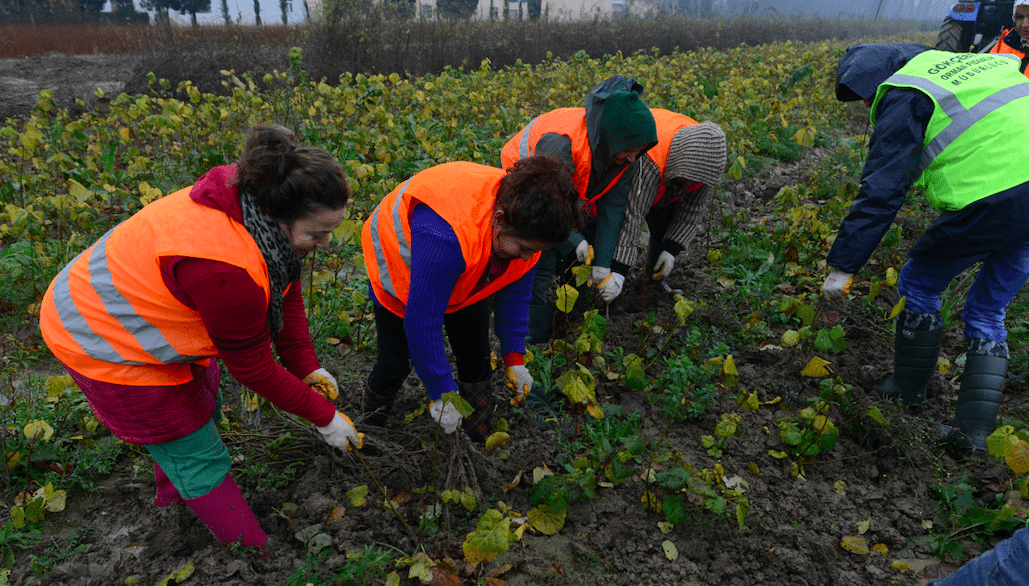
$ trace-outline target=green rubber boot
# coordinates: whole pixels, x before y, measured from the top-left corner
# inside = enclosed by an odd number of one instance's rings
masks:
[[[982,340],[971,340],[961,381],[953,426],[945,431],[944,439],[957,445],[962,455],[976,455],[988,453],[986,439],[993,431],[1002,400],[1008,362],[1007,343],[999,343]],[[983,348],[992,345],[992,351],[988,354],[983,352]]]
[[[936,367],[942,340],[942,320],[940,314],[930,314],[910,312],[905,310],[898,315],[895,338],[895,366],[893,374],[875,388],[884,395],[910,405],[920,405],[926,401],[926,388]]]

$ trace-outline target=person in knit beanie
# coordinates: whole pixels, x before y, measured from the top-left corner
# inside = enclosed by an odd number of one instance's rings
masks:
[[[643,221],[647,222],[649,237],[646,270],[653,280],[664,280],[673,270],[677,257],[690,243],[700,226],[705,202],[709,200],[713,187],[719,183],[724,172],[727,151],[725,135],[721,127],[712,122],[699,123],[684,115],[662,109],[651,109],[658,131],[659,144],[642,156],[631,184],[626,215],[615,252],[611,270],[625,276],[638,260],[639,239]]]
[[[517,161],[532,155],[551,154],[574,168],[574,179],[584,211],[589,215],[582,231],[576,232],[561,246],[544,252],[535,269],[529,317],[530,343],[542,343],[550,339],[554,304],[551,300],[554,276],[566,274],[565,268],[576,262],[591,264],[591,284],[597,288],[604,301],[610,302],[620,293],[624,276],[612,273],[613,256],[628,203],[629,190],[638,157],[657,144],[656,125],[649,109],[641,98],[643,86],[634,79],[615,74],[590,90],[583,108],[562,108],[539,115],[508,141],[501,153],[501,167],[508,168]]]

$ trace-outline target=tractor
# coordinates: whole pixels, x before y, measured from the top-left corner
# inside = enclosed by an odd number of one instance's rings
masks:
[[[1012,26],[1013,0],[1001,1],[984,0],[976,1],[958,2],[952,6],[949,14],[944,20],[935,45],[935,49],[953,52],[988,52],[998,40],[1002,31]]]

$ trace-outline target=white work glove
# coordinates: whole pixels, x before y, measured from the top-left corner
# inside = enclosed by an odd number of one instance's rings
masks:
[[[834,268],[826,278],[822,286],[821,294],[828,299],[841,299],[844,295],[849,294],[853,279],[853,274]]]
[[[358,449],[362,447],[364,434],[357,432],[352,422],[348,417],[337,411],[333,419],[327,426],[321,427],[316,426],[316,428],[323,436],[327,443],[342,450],[351,450],[356,447]]]
[[[675,263],[675,256],[666,251],[662,251],[657,260],[653,268],[654,273],[651,278],[654,280],[663,280],[670,274],[674,267]]]
[[[320,368],[305,377],[302,381],[306,384],[313,390],[322,396],[331,401],[338,398],[338,384],[336,380],[325,368]]]
[[[592,247],[585,239],[577,245],[575,252],[578,262],[586,264],[591,263],[594,256]]]
[[[603,286],[611,274],[611,269],[608,267],[593,266],[591,270],[591,276],[589,285],[599,288]]]
[[[619,296],[622,290],[626,276],[616,272],[612,272],[603,284],[598,288],[602,298],[605,302],[609,303]]]
[[[430,418],[438,423],[446,434],[452,434],[457,428],[462,421],[463,417],[453,404],[449,402],[444,402],[442,399],[432,400],[430,406]]]
[[[525,400],[529,393],[533,385],[534,380],[525,365],[515,365],[506,368],[506,375],[507,387],[513,392],[513,396],[510,401],[510,405],[514,406]]]

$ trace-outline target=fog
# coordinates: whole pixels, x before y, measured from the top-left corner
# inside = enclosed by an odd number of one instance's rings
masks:
[[[807,16],[816,15],[828,18],[847,17],[862,17],[892,20],[918,20],[941,21],[948,13],[955,0],[849,0],[845,2],[837,2],[822,0],[668,0],[670,7],[682,13],[699,15],[710,12],[736,16],[751,14],[758,18],[763,15],[776,14],[787,16]]]

